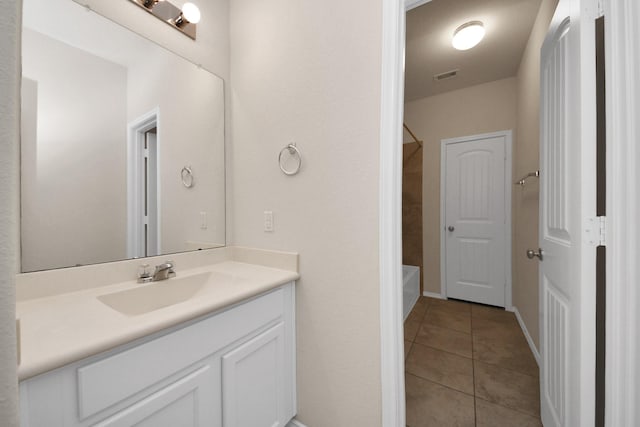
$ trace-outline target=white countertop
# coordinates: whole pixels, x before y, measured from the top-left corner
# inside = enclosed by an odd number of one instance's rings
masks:
[[[164,281],[141,284],[131,281],[17,302],[17,316],[20,321],[21,360],[18,371],[20,381],[113,348],[170,327],[229,306],[300,278],[297,272],[234,261],[225,261],[211,265],[183,271],[177,270],[177,279],[205,272],[222,273],[227,279],[213,281],[188,300],[139,315],[128,316],[117,311],[98,300],[99,296],[142,286],[161,286]]]

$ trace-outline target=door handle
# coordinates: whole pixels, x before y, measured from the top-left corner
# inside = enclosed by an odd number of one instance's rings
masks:
[[[527,258],[532,259],[535,257],[539,258],[540,261],[544,260],[543,259],[543,253],[541,248],[539,248],[537,252],[535,250],[529,249],[526,252],[526,254]]]
[[[455,227],[453,226],[448,226],[448,230],[449,232],[453,232],[455,229]]]

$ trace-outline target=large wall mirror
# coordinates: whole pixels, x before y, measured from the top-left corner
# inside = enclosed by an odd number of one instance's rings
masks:
[[[24,0],[21,168],[21,268],[23,272],[82,265],[215,247],[225,245],[224,99],[223,82],[220,78],[148,40],[70,0]]]

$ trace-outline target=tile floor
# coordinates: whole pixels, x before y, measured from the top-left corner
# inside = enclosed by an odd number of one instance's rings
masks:
[[[421,297],[405,322],[405,361],[406,381],[407,427],[446,427],[450,426],[491,427],[517,427],[542,426],[540,418],[538,367],[514,314],[497,308],[451,300],[443,300]]]

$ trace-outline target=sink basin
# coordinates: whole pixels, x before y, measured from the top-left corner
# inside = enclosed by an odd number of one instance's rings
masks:
[[[197,294],[211,280],[212,272],[206,272],[189,276],[173,278],[164,281],[152,282],[144,286],[103,295],[96,297],[103,303],[115,310],[123,314],[131,316],[143,314],[189,300]]]

